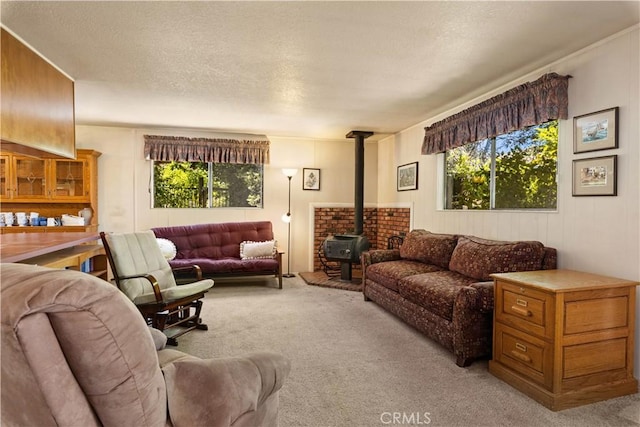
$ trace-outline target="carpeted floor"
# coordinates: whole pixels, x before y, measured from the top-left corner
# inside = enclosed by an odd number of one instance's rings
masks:
[[[421,425],[448,426],[640,426],[640,394],[619,398],[558,412],[552,412],[488,373],[486,361],[479,361],[466,368],[457,367],[452,355],[373,303],[364,301],[361,293],[338,289],[307,285],[300,277],[284,279],[284,289],[279,291],[273,278],[241,284],[237,281],[224,284],[219,280],[205,298],[203,317],[210,331],[194,331],[180,338],[178,349],[203,358],[234,356],[253,351],[273,351],[286,355],[292,361],[292,371],[280,394],[280,426],[287,427]]]

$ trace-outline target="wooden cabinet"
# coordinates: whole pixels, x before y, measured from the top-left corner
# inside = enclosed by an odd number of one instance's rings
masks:
[[[495,294],[493,357],[489,364],[490,372],[552,410],[560,410],[637,392],[638,384],[633,374],[635,299],[637,282],[580,272],[564,270],[546,270],[529,272],[494,274]]]
[[[92,157],[98,157],[99,153],[89,150],[78,150],[77,159],[42,159],[26,156],[3,153],[0,157],[2,161],[2,181],[3,189],[0,200],[5,201],[11,200],[15,202],[41,201],[45,199],[52,202],[90,202],[91,196],[91,182],[95,167]]]
[[[82,154],[75,160],[70,159],[66,160],[51,160],[52,169],[50,175],[52,184],[49,193],[50,197],[57,200],[74,201],[84,201],[89,202],[91,185],[89,185],[91,168],[89,158],[86,154]]]
[[[74,82],[68,77],[3,28],[1,28],[1,82],[2,92],[0,113],[2,125],[0,129],[0,136],[5,150],[43,157],[62,157],[73,158],[75,150]]]
[[[8,190],[10,186],[11,177],[9,173],[12,168],[10,167],[11,159],[10,155],[2,153],[0,153],[0,201],[3,201],[7,199],[9,195]]]
[[[11,157],[10,180],[8,190],[8,198],[15,201],[24,200],[43,200],[49,198],[47,190],[47,186],[49,179],[50,162],[47,160],[24,156],[15,155]]]
[[[94,150],[78,149],[76,159],[43,159],[12,153],[0,153],[0,181],[2,188],[0,195],[3,212],[37,212],[44,217],[59,217],[63,214],[77,215],[79,211],[85,208],[91,208],[93,214],[90,225],[87,230],[97,230],[98,218],[98,199],[97,195],[98,157],[102,154]],[[42,227],[2,227],[2,233],[17,232],[43,232]],[[46,231],[69,231],[67,227],[47,227]]]

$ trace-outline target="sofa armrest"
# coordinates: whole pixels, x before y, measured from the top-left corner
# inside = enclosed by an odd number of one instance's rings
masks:
[[[162,368],[167,389],[167,398],[169,417],[174,427],[187,426],[231,426],[238,418],[250,419],[253,413],[265,415],[261,407],[273,395],[279,391],[290,371],[290,361],[280,355],[272,353],[253,353],[243,357],[212,359],[183,358],[167,365]],[[272,416],[277,416],[277,409],[270,411]],[[256,425],[262,424],[261,420],[254,423]]]
[[[457,366],[467,366],[476,358],[481,355],[490,354],[491,350],[491,336],[493,312],[493,282],[477,282],[460,288],[455,300],[453,312],[453,346]]]
[[[471,284],[470,287],[475,289],[477,292],[477,300],[478,306],[482,312],[490,313],[493,312],[494,306],[494,281],[488,281],[486,282],[479,282]]]
[[[477,282],[461,288],[456,298],[454,310],[459,310],[462,312],[475,310],[484,313],[492,313],[494,308],[494,284],[491,280],[486,282]]]
[[[557,251],[555,248],[545,247],[544,250],[544,255],[542,263],[542,269],[544,270],[557,269]]]
[[[368,266],[376,263],[388,261],[401,260],[399,249],[380,249],[378,250],[373,250],[367,251],[362,253],[361,259],[363,270]]]
[[[283,252],[278,249],[275,254],[275,258],[278,264],[278,270],[276,275],[278,280],[279,289],[282,289],[283,285],[283,264],[282,260],[284,252]]]

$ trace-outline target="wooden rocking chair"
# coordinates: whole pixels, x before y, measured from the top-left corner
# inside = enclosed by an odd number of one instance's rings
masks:
[[[168,338],[167,344],[177,345],[176,338],[194,329],[208,330],[207,325],[202,323],[200,316],[203,295],[215,284],[209,279],[202,280],[202,274],[197,264],[182,270],[191,270],[195,276],[195,281],[187,284],[177,285],[171,268],[163,255],[152,231],[141,232],[118,234],[101,232],[100,234],[116,285],[137,307],[149,325],[164,332]]]

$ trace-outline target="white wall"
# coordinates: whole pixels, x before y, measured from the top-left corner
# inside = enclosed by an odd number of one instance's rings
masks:
[[[414,227],[439,232],[471,234],[481,237],[510,240],[528,239],[541,241],[547,245],[558,249],[559,268],[580,270],[640,281],[640,109],[639,104],[640,94],[639,75],[640,31],[637,26],[521,78],[507,87],[503,87],[445,113],[427,120],[379,143],[378,203],[411,202],[415,204]],[[439,209],[437,190],[441,183],[442,155],[420,155],[424,127],[519,84],[536,79],[547,71],[574,76],[569,81],[569,119],[559,123],[559,171],[558,208],[556,212],[516,212],[447,211]],[[573,155],[573,117],[609,108],[620,107],[619,124],[619,149]],[[609,155],[618,154],[618,197],[572,197],[572,163],[574,159]],[[399,193],[394,189],[395,166],[419,160],[419,190]],[[637,301],[636,331],[635,376],[640,376],[640,297]]]
[[[290,167],[299,168],[298,174],[292,178],[291,193],[292,218],[291,229],[291,272],[311,271],[310,261],[314,248],[309,233],[310,226],[309,206],[318,203],[347,203],[354,205],[354,176],[355,144],[353,139],[335,140],[318,140],[270,137],[270,153],[271,163],[264,167],[264,205],[262,209],[247,208],[201,209],[152,209],[149,188],[151,174],[150,163],[143,156],[144,134],[155,134],[194,137],[212,137],[212,133],[183,129],[140,129],[86,126],[76,126],[76,136],[78,148],[92,148],[102,153],[98,161],[99,203],[99,231],[124,232],[143,230],[158,226],[234,221],[268,220],[273,222],[275,236],[281,249],[287,251],[287,225],[280,220],[282,214],[287,212],[288,202],[288,181],[280,169]],[[375,143],[365,143],[365,203],[374,204],[377,193],[376,167],[377,155]],[[321,168],[320,191],[302,190],[302,168]]]

